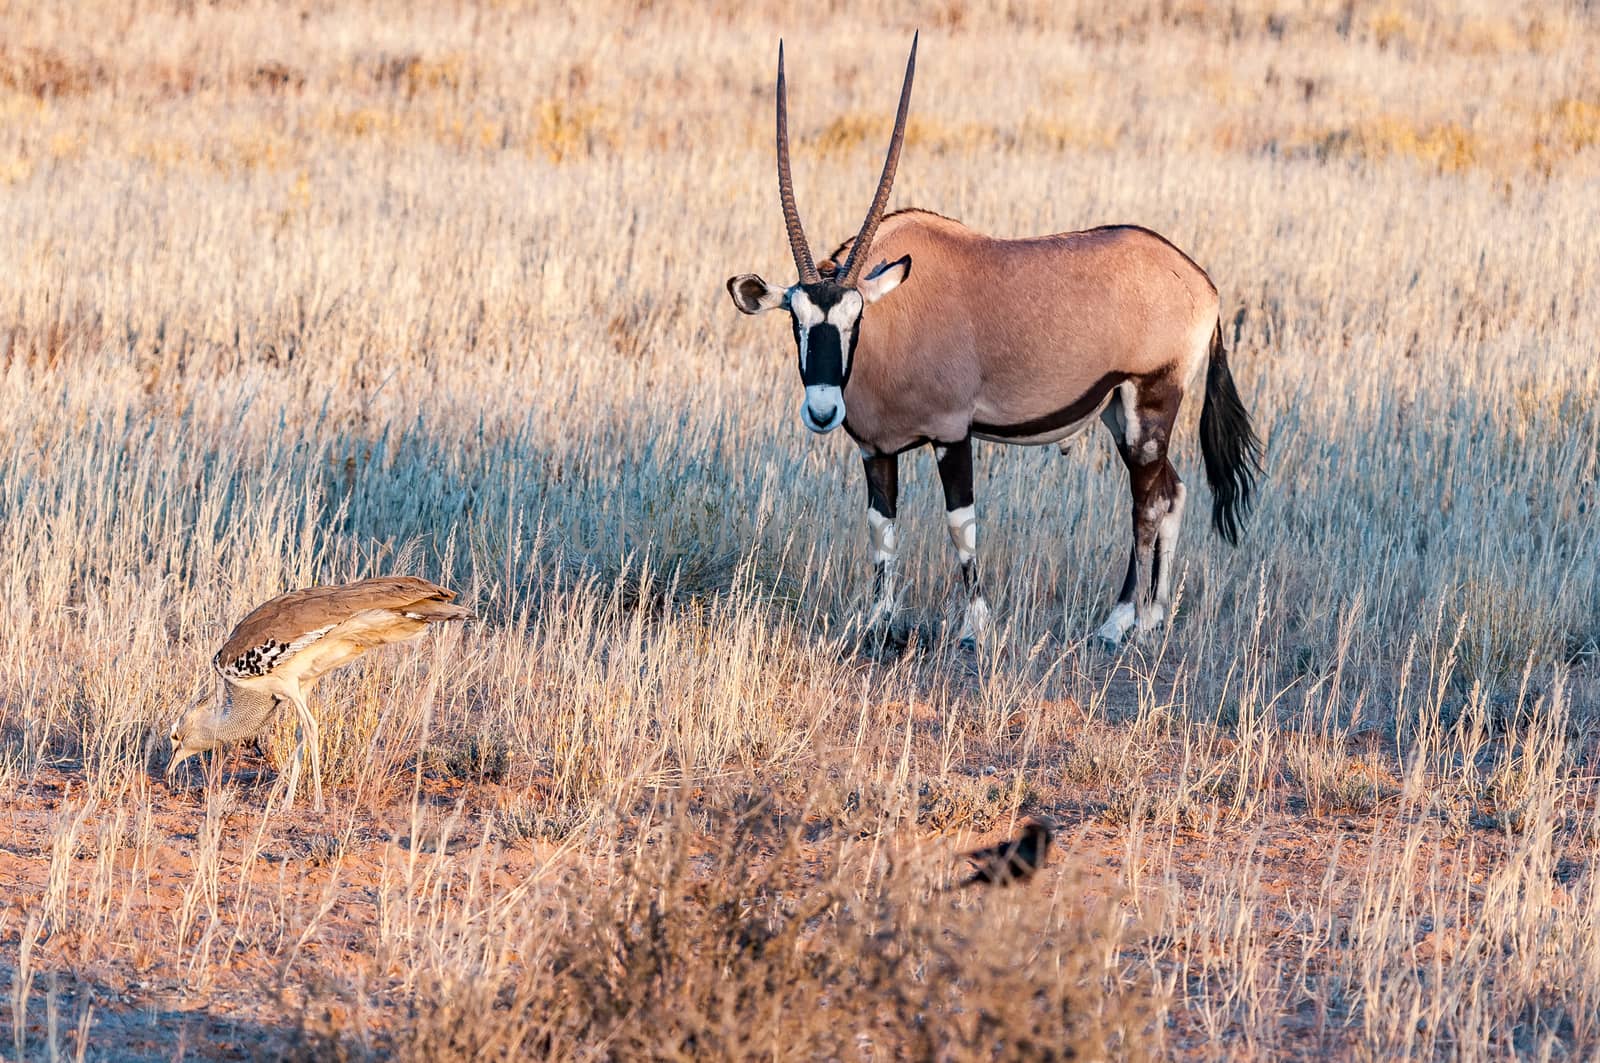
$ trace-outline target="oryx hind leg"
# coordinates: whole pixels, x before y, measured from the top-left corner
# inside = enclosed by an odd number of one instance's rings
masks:
[[[977,556],[977,533],[971,440],[970,435],[954,444],[933,444],[946,504],[947,529],[961,572],[965,600],[963,622],[959,637],[963,645],[974,646],[987,635],[990,627],[990,614],[980,587]]]
[[[1131,627],[1142,633],[1156,628],[1165,618],[1170,602],[1170,578],[1177,533],[1187,492],[1166,454],[1181,392],[1175,383],[1162,377],[1152,380],[1124,382],[1102,415],[1128,471],[1132,506],[1132,545],[1127,573],[1112,613],[1096,634],[1109,645],[1118,646]]]

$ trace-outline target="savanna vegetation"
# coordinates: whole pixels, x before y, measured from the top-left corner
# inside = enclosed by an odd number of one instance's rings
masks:
[[[1600,1049],[1600,520],[1600,11],[1587,2],[1287,0],[629,3],[0,0],[0,1020],[12,1057],[590,1058],[1593,1058]],[[733,272],[792,277],[777,203],[771,131],[775,43],[787,39],[797,194],[816,245],[852,234],[872,192],[912,29],[923,48],[893,206],[921,205],[1005,236],[1132,221],[1164,232],[1208,269],[1220,289],[1233,369],[1267,447],[1262,496],[1237,550],[1211,535],[1191,408],[1174,458],[1191,489],[1175,620],[1114,657],[1092,643],[1128,557],[1125,472],[1103,431],[1069,450],[978,447],[980,549],[996,636],[974,654],[956,645],[958,589],[930,455],[904,463],[901,629],[886,643],[861,638],[869,581],[859,457],[845,438],[804,432],[788,327],[735,314],[721,285]],[[481,621],[340,672],[317,690],[330,811],[279,807],[289,729],[163,786],[170,722],[211,683],[210,654],[249,607],[283,589],[407,571],[454,586]],[[964,852],[1032,814],[1062,825],[1049,868],[1023,886],[950,890]]]

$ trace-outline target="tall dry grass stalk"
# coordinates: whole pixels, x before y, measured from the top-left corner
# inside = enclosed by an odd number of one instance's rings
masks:
[[[0,4],[0,789],[12,809],[0,834],[0,951],[16,1055],[207,1046],[349,1054],[992,1058],[1074,1046],[1093,1056],[1585,1058],[1600,1046],[1595,713],[1600,640],[1599,364],[1600,26],[1588,4],[1376,3],[822,5],[807,28],[780,4],[101,4]],[[854,638],[868,582],[854,449],[803,436],[786,332],[732,313],[721,281],[746,269],[788,277],[770,155],[772,51],[787,35],[800,204],[819,245],[857,223],[877,167],[904,44],[925,30],[912,121],[895,197],[1006,235],[1133,221],[1163,231],[1208,268],[1222,292],[1232,361],[1269,451],[1267,485],[1240,550],[1225,550],[1193,516],[1180,545],[1183,600],[1168,632],[1113,661],[1081,641],[1106,610],[1126,550],[1124,474],[1098,434],[1072,451],[979,448],[982,559],[999,638],[975,659],[952,646],[952,579],[928,461],[911,457],[904,510],[908,649],[875,654]],[[171,718],[203,688],[210,652],[247,608],[286,587],[410,570],[456,586],[485,622],[340,674],[317,694],[335,811],[320,821],[277,812],[266,759],[239,750],[193,795],[154,786]],[[937,894],[955,849],[1036,809],[1064,820],[1067,869],[1031,891]],[[1198,485],[1190,411],[1176,455]]]

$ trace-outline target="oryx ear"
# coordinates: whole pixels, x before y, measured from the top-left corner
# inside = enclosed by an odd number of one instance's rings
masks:
[[[881,264],[872,270],[856,287],[867,304],[872,304],[881,299],[909,277],[911,270],[911,257],[906,255],[895,261]]]
[[[756,274],[744,274],[729,278],[726,286],[734,304],[743,313],[752,315],[783,306],[787,290],[771,286]]]

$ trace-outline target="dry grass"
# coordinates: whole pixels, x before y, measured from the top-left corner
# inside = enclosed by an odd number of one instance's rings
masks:
[[[0,3],[0,891],[0,1041],[18,1056],[671,1057],[1114,1057],[1591,1058],[1600,1048],[1600,890],[1595,886],[1600,507],[1600,243],[1600,24],[1588,6],[1325,2],[824,5],[827,27],[803,33],[785,5],[273,4]],[[1131,221],[1166,232],[1209,269],[1223,293],[1235,369],[1270,451],[1269,479],[1243,545],[1230,552],[1190,516],[1176,623],[1113,661],[1081,641],[1102,618],[1126,555],[1124,474],[1102,437],[1073,451],[979,449],[983,559],[1000,637],[977,659],[952,645],[952,573],[929,460],[908,460],[903,549],[910,645],[898,656],[854,643],[868,582],[854,449],[801,431],[787,330],[733,313],[721,284],[734,271],[789,276],[773,190],[769,97],[774,38],[789,39],[798,195],[818,245],[855,225],[877,168],[905,42],[924,29],[913,124],[895,196],[1005,235]],[[282,814],[272,783],[285,735],[216,760],[204,785],[163,790],[164,732],[232,621],[278,590],[384,571],[414,571],[456,586],[484,621],[330,678],[317,694],[332,812]],[[1063,857],[1026,889],[944,893],[960,852],[1038,811],[1063,822]],[[1187,420],[1179,471],[1201,480]]]

